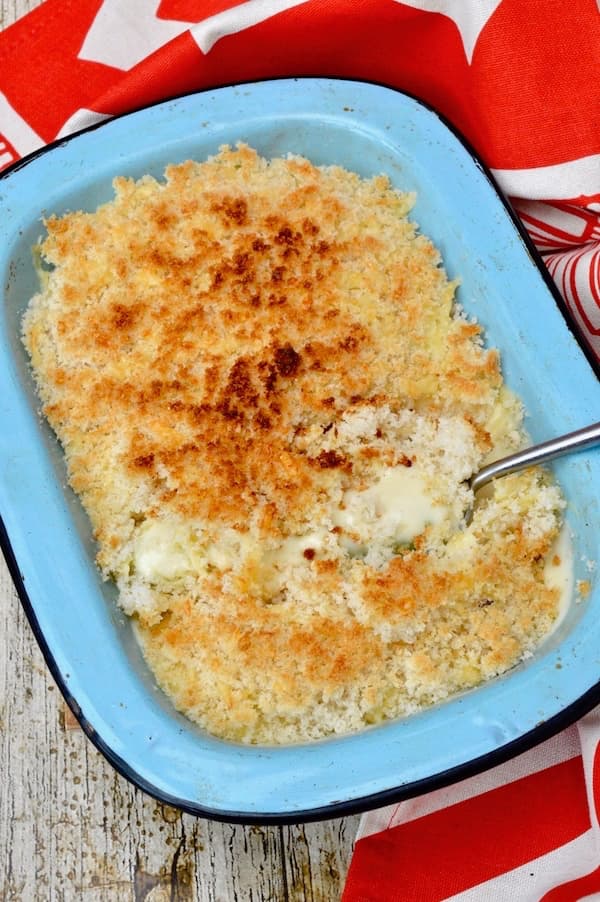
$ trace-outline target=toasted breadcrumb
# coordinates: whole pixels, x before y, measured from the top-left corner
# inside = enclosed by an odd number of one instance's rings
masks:
[[[591,590],[591,584],[589,580],[578,580],[576,585],[578,594],[581,599],[584,599],[588,597]]]
[[[29,305],[22,328],[47,418],[64,446],[70,479],[94,525],[101,574],[117,583],[123,609],[135,618],[147,661],[176,706],[204,728],[231,741],[284,743],[344,733],[415,711],[503,672],[531,653],[551,628],[558,614],[559,592],[544,580],[544,566],[559,530],[563,503],[559,490],[539,468],[505,478],[480,499],[468,528],[463,515],[473,499],[466,480],[490,457],[513,450],[523,442],[521,403],[503,386],[497,351],[483,347],[480,327],[462,315],[434,244],[407,218],[415,197],[395,191],[383,175],[366,180],[337,166],[317,167],[299,156],[266,161],[244,144],[206,160],[168,166],[164,181],[115,179],[115,199],[94,211],[48,218],[40,254],[46,268],[43,287]]]

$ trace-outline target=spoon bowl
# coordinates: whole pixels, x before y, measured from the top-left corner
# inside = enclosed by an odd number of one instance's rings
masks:
[[[586,427],[526,448],[504,457],[485,466],[472,476],[469,481],[469,485],[475,496],[479,490],[492,481],[503,476],[534,466],[571,453],[595,446],[600,444],[600,421]],[[467,525],[472,521],[472,507],[466,511],[465,517]]]

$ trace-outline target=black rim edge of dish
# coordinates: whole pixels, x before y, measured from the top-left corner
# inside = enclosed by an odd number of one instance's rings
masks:
[[[156,787],[140,775],[109,746],[83,715],[52,655],[38,621],[30,599],[3,520],[0,514],[0,545],[20,601],[49,670],[70,709],[88,738],[119,774],[145,793],[159,801],[193,815],[221,822],[254,825],[282,825],[304,823],[352,815],[418,796],[450,785],[476,775],[505,762],[555,735],[586,714],[600,702],[600,680],[564,709],[517,738],[482,756],[420,780],[350,800],[333,801],[321,807],[285,813],[260,813],[217,810],[174,797]],[[574,337],[596,377],[600,380],[600,367],[581,329],[569,313],[566,305],[532,241],[510,203],[500,189],[487,165],[481,160],[471,144],[444,115],[425,101],[409,92],[387,84],[362,78],[348,78],[314,74],[220,84],[162,99],[93,124],[41,147],[12,164],[0,173],[0,180],[28,165],[38,157],[113,121],[162,104],[224,88],[278,81],[294,81],[323,80],[362,83],[384,88],[409,98],[436,116],[461,144],[490,184],[508,215],[532,262],[540,274],[564,319],[566,326]]]

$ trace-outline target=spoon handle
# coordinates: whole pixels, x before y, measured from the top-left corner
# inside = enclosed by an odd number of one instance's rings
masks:
[[[472,490],[476,492],[491,480],[564,455],[572,451],[600,444],[600,423],[596,423],[559,437],[541,443],[522,450],[491,463],[483,468],[471,478],[470,483]]]

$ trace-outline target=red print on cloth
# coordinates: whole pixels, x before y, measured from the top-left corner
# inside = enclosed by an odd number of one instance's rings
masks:
[[[363,816],[344,892],[343,902],[539,902],[590,902],[600,895],[600,830],[598,822],[600,795],[600,775],[598,743],[600,736],[600,714],[597,709],[575,725],[533,749],[492,770],[444,789]]]
[[[187,0],[162,0],[158,5],[157,14],[159,18],[178,20],[186,22],[196,22],[235,6],[230,0]]]
[[[404,902],[444,899],[514,870],[577,838],[591,829],[581,759],[577,756],[489,791],[393,827],[386,832],[361,839],[346,889],[346,899],[393,899],[395,889],[402,887]]]
[[[598,66],[597,48],[600,44],[600,16],[595,0],[572,0],[567,4],[530,2],[524,16],[522,0],[480,1],[474,27],[469,25],[468,4],[461,0],[424,0],[402,3],[392,0],[361,2],[307,0],[294,4],[252,0],[244,3],[138,0],[50,0],[5,32],[0,49],[2,91],[17,100],[18,109],[45,140],[51,138],[79,107],[114,113],[166,95],[159,85],[150,84],[157,71],[166,76],[172,64],[187,70],[170,81],[189,90],[240,80],[292,74],[338,75],[376,80],[413,92],[441,110],[463,131],[491,167],[504,170],[550,166],[600,153],[600,136],[597,124],[598,89],[591,89]],[[191,28],[199,54],[192,66],[183,41],[183,58],[178,66],[174,48],[168,48],[165,66],[145,57],[126,70],[115,66],[112,49],[119,43],[124,23],[130,22],[132,57],[140,43],[151,47],[150,58],[164,46],[148,44],[147,32],[174,40]],[[219,38],[206,53],[201,50],[203,23],[229,11],[233,18],[229,33]],[[105,30],[94,43],[104,50],[93,59],[80,53],[97,19]],[[589,196],[600,195],[600,184],[590,185]],[[51,89],[55,104],[41,103]],[[274,11],[262,20],[261,9]],[[235,17],[239,15],[239,29],[236,33]]]
[[[74,111],[80,107],[92,106],[95,101],[120,74],[106,65],[79,60],[78,53],[93,18],[102,4],[101,0],[80,0],[66,3],[62,0],[49,0],[0,36],[0,90],[8,99],[44,142],[53,140]],[[0,132],[4,131],[4,123],[0,120]]]
[[[4,168],[17,160],[19,156],[16,150],[8,140],[0,132],[0,169]]]

